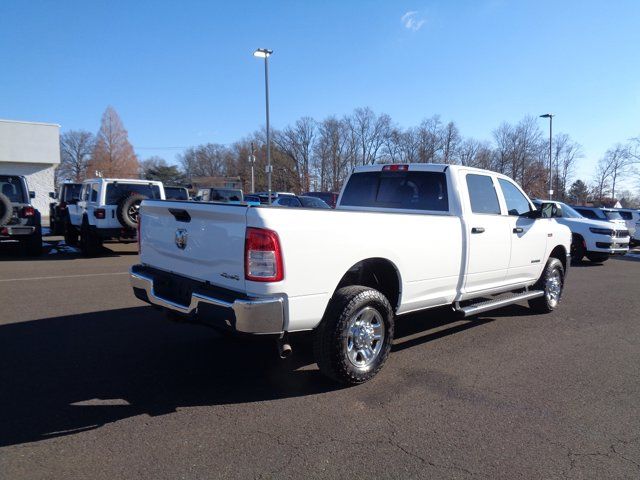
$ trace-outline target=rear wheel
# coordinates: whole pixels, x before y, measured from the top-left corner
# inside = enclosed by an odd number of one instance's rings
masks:
[[[76,228],[68,221],[64,225],[64,236],[65,244],[71,246],[78,246],[78,232]]]
[[[584,245],[584,240],[578,236],[574,236],[572,240],[571,249],[571,261],[575,263],[581,262],[584,257],[586,253]]]
[[[550,313],[557,307],[561,299],[564,285],[564,269],[562,263],[557,258],[551,257],[548,261],[542,274],[538,281],[532,288],[535,290],[540,290],[544,291],[544,296],[533,299],[528,302],[531,309],[539,313]]]
[[[91,229],[88,223],[86,221],[82,224],[81,228],[79,245],[82,253],[85,256],[95,256],[103,245],[100,239]]]
[[[41,228],[39,226],[35,233],[23,241],[23,245],[25,250],[25,253],[30,256],[41,256],[43,249]]]
[[[606,261],[609,259],[609,255],[607,254],[593,253],[587,253],[587,258],[592,262],[597,263],[601,263]]]
[[[393,310],[386,297],[378,291],[364,286],[352,286],[342,288],[335,293],[320,325],[314,335],[314,354],[321,373],[343,384],[352,385],[362,383],[374,377],[382,367],[388,356],[393,338],[394,330],[394,315]]]

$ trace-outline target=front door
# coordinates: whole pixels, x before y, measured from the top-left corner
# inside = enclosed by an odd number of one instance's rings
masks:
[[[510,181],[502,178],[497,180],[505,203],[511,236],[511,252],[507,277],[507,283],[518,283],[534,281],[540,276],[546,251],[547,236],[549,219],[536,219],[521,217],[533,208],[528,199],[516,185]]]

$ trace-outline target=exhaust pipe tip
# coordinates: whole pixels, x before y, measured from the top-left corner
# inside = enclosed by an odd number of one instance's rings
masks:
[[[285,359],[289,357],[292,353],[292,349],[289,343],[278,342],[278,352],[281,359]]]

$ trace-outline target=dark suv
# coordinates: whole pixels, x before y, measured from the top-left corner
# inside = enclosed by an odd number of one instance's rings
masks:
[[[11,240],[18,240],[23,246],[27,254],[36,256],[42,254],[42,243],[41,214],[31,204],[30,199],[35,197],[35,192],[29,192],[25,177],[16,175],[0,175],[0,241]]]
[[[68,205],[79,199],[82,183],[63,183],[60,188],[60,190],[56,201],[50,203],[50,230],[52,235],[63,235],[65,225],[68,220]]]

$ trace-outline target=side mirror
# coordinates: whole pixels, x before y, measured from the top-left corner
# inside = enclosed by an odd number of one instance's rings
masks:
[[[30,199],[34,199],[36,196],[36,192],[34,191],[29,191],[29,197]]]
[[[55,192],[49,192],[49,197],[53,199],[55,199]]]

